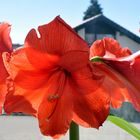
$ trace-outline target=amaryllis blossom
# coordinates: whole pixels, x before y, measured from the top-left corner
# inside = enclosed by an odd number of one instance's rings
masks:
[[[101,40],[98,40],[93,43],[90,49],[90,58],[96,56],[100,56],[106,58],[122,57],[127,56],[131,54],[132,54],[130,50],[127,48],[122,48],[121,46],[115,39],[106,37]]]
[[[109,95],[110,93],[112,107],[117,108],[121,106],[122,102],[127,101],[132,103],[136,110],[140,112],[140,51],[136,53],[131,55],[131,51],[129,49],[125,48],[121,48],[119,44],[116,40],[109,38],[105,38],[102,40],[95,41],[90,49],[90,56],[95,57],[96,55],[100,56],[100,60],[102,60],[102,62],[93,64],[96,68],[98,72],[99,73],[107,76],[105,77],[103,85],[110,86],[110,90]]]
[[[78,124],[87,127],[93,127],[97,128],[102,125],[109,113],[110,99],[108,95],[108,88],[102,85],[104,80],[104,75],[97,73],[92,64],[89,60],[89,49],[87,44],[74,32],[72,28],[63,21],[60,17],[56,17],[53,21],[48,24],[44,25],[38,27],[39,37],[34,29],[31,30],[26,37],[24,47],[13,52],[10,59],[7,60],[7,53],[3,54],[5,65],[13,81],[14,85],[14,89],[10,90],[10,86],[9,88],[5,103],[5,111],[8,113],[17,112],[21,112],[36,116],[38,118],[39,124],[42,134],[51,136],[55,138],[66,133],[72,120]]]
[[[8,53],[12,52],[12,45],[11,40],[9,35],[10,31],[10,25],[7,23],[0,23],[0,115],[2,111],[2,108],[4,101],[7,90],[6,92],[6,79],[8,76],[8,74],[4,66],[2,58],[2,53],[5,52],[10,52]]]

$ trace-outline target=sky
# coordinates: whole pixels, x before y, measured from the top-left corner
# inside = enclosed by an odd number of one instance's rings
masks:
[[[83,14],[84,12],[90,4],[90,0],[0,0],[0,22],[4,21],[8,22],[12,25],[11,30],[11,36],[13,43],[18,43],[23,44],[26,36],[29,31],[33,28],[37,29],[38,26],[41,25],[45,24],[49,22],[55,18],[55,16],[60,15],[70,26],[74,27],[80,23],[82,22]],[[100,3],[103,10],[104,15],[122,26],[134,33],[140,36],[139,30],[140,26],[140,0],[99,0],[99,4]]]

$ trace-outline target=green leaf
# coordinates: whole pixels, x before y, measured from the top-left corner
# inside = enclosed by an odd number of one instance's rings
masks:
[[[104,61],[100,58],[102,57],[96,56],[94,57],[93,57],[89,60],[92,62],[102,62]]]
[[[130,123],[126,121],[121,118],[115,116],[109,115],[107,119],[108,120],[116,125],[121,128],[128,132],[128,133],[132,135],[138,139],[140,140],[140,130],[135,127],[135,126]]]

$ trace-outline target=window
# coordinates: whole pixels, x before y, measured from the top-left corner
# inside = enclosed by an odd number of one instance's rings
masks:
[[[114,38],[114,35],[112,34],[98,34],[86,33],[85,35],[85,39],[88,44],[91,45],[92,45],[92,44],[95,40],[104,39],[102,38],[106,37]]]

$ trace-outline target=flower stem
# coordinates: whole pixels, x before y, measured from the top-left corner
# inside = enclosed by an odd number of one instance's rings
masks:
[[[70,127],[69,134],[69,140],[79,140],[79,127],[76,123],[72,122]]]

